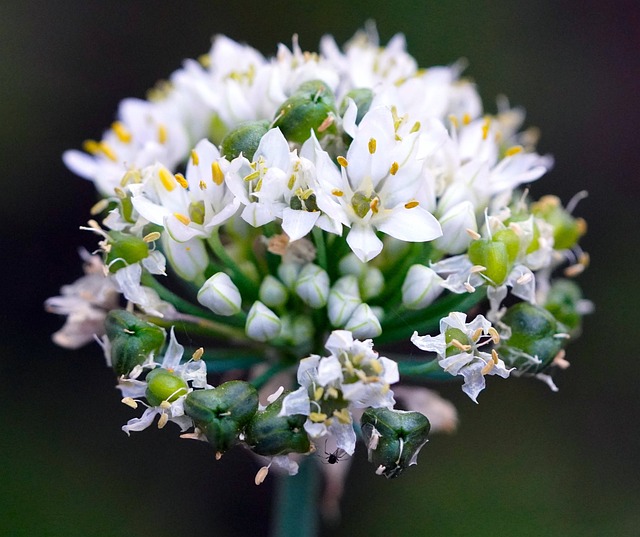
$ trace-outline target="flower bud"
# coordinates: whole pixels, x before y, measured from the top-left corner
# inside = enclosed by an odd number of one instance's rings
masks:
[[[203,242],[200,238],[195,237],[184,242],[178,242],[172,239],[168,233],[163,233],[162,238],[163,250],[176,274],[187,281],[194,281],[201,277],[208,266],[209,260],[207,252]]]
[[[554,249],[558,250],[573,248],[577,243],[579,239],[586,232],[586,223],[584,219],[580,218],[574,218],[566,209],[562,207],[560,200],[555,196],[545,196],[531,206],[532,213],[548,222],[553,227],[554,245]]]
[[[384,288],[384,277],[381,271],[376,267],[367,266],[361,281],[362,297],[365,300],[378,296]]]
[[[249,337],[258,341],[266,342],[279,336],[282,328],[282,322],[275,313],[259,301],[255,301],[248,314],[245,329],[246,333]]]
[[[331,289],[328,299],[327,307],[329,320],[334,327],[342,327],[348,320],[356,309],[362,302],[360,297],[357,278],[353,275],[348,275],[338,279]]]
[[[216,451],[221,454],[233,446],[241,432],[258,410],[258,395],[256,389],[249,383],[242,381],[230,381],[212,389],[196,390],[188,394],[184,401],[184,409],[186,414],[193,419],[196,425],[205,435]]]
[[[259,145],[261,138],[268,132],[270,125],[269,121],[264,120],[262,121],[253,121],[242,123],[226,135],[223,139],[221,145],[221,154],[230,161],[242,154],[247,159],[251,161]]]
[[[345,96],[340,106],[340,115],[343,117],[348,107],[349,99],[352,99],[355,103],[357,107],[356,126],[360,123],[363,117],[369,111],[373,98],[373,91],[368,88],[357,88],[348,92]]]
[[[338,265],[338,269],[341,275],[354,275],[360,277],[364,272],[366,268],[367,264],[362,262],[354,253],[350,252],[350,253],[343,257],[340,261]]]
[[[301,266],[296,263],[288,263],[284,262],[279,265],[277,270],[278,276],[283,283],[290,289],[294,288],[298,279],[298,275],[300,274],[301,270]]]
[[[293,345],[299,345],[311,342],[313,339],[315,332],[315,328],[313,322],[310,317],[303,315],[287,315],[282,318],[282,329],[281,333],[286,340]]]
[[[295,286],[295,290],[299,297],[309,306],[315,309],[323,308],[326,305],[329,292],[329,277],[326,271],[315,264],[309,263],[301,271]]]
[[[383,332],[379,320],[367,303],[362,303],[356,308],[343,329],[350,331],[355,339],[359,339],[374,338],[378,336]]]
[[[538,306],[525,302],[520,302],[509,308],[500,321],[510,328],[511,334],[509,338],[505,340],[498,350],[499,354],[507,364],[527,372],[539,372],[549,365],[562,348],[567,338],[558,335],[564,332],[564,328],[549,311]]]
[[[565,279],[559,279],[554,281],[548,293],[544,307],[547,310],[555,317],[555,319],[573,331],[580,329],[582,316],[585,312],[583,307],[586,301],[583,298],[581,289],[575,282]]]
[[[270,275],[267,275],[262,282],[259,291],[259,298],[263,303],[269,307],[275,307],[275,308],[283,306],[286,302],[288,298],[288,293],[287,289],[280,280]]]
[[[276,112],[274,126],[280,129],[288,141],[303,144],[310,136],[312,128],[319,139],[328,133],[336,134],[336,126],[330,122],[335,113],[335,99],[332,91],[324,82],[317,80],[304,82],[293,95],[285,101]]]
[[[109,268],[110,272],[115,273],[120,269],[140,261],[149,256],[149,245],[141,238],[118,231],[113,230],[108,233],[108,249],[106,252],[105,263]]]
[[[442,230],[442,235],[434,241],[436,248],[447,254],[459,254],[465,252],[472,239],[467,230],[470,229],[477,232],[477,224],[473,204],[468,201],[464,201],[450,208],[439,220]]]
[[[188,394],[188,385],[184,379],[177,375],[163,368],[156,368],[148,373],[146,377],[147,387],[145,395],[148,401],[151,406],[158,406],[164,401],[173,402],[182,396]]]
[[[421,413],[412,411],[392,410],[384,408],[368,408],[363,414],[361,420],[362,432],[368,451],[368,460],[375,465],[377,474],[390,478],[398,477],[408,466],[416,464],[419,452],[426,442],[430,428],[429,420]]]
[[[409,309],[421,309],[430,305],[443,292],[444,288],[440,285],[443,280],[435,271],[430,268],[423,265],[412,265],[409,270],[402,286],[402,302],[405,307]]]
[[[137,366],[142,364],[151,354],[159,351],[164,343],[165,333],[163,329],[140,319],[133,314],[123,310],[112,310],[107,315],[105,321],[105,331],[110,344],[110,354],[112,367],[118,376],[127,375]]]
[[[229,316],[239,313],[241,309],[241,296],[238,289],[227,274],[219,271],[207,280],[199,291],[197,297],[198,302],[211,310],[218,315]]]
[[[255,413],[245,430],[245,439],[251,450],[260,455],[269,456],[284,455],[288,453],[308,453],[310,449],[310,442],[303,425],[307,419],[307,415],[297,414],[280,416],[283,400],[286,394],[282,394],[278,399],[266,407],[264,411]]]
[[[487,269],[481,274],[487,278],[495,285],[500,285],[505,281],[512,268],[514,263],[518,256],[520,247],[520,241],[516,233],[511,229],[507,228],[494,232],[491,239],[479,239],[472,242],[469,247],[468,254],[470,261],[475,265],[481,265]]]

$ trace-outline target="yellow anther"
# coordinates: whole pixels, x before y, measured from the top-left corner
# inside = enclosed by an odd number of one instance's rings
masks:
[[[472,349],[471,345],[466,344],[466,345],[461,343],[460,341],[454,338],[450,343],[450,345],[451,345],[462,351],[466,352]]]
[[[421,123],[418,121],[416,121],[412,127],[410,131],[410,133],[414,133],[420,130],[421,126]]]
[[[88,153],[95,155],[96,154],[100,151],[100,147],[98,142],[94,140],[88,139],[83,142],[82,146],[84,150]]]
[[[570,363],[565,359],[566,353],[562,348],[554,358],[552,362],[552,364],[560,368],[561,369],[567,369],[570,365]]]
[[[586,234],[587,230],[587,223],[585,219],[581,218],[577,218],[575,222],[576,228],[580,236],[582,236]]]
[[[203,357],[204,353],[204,348],[202,347],[197,348],[192,355],[192,359],[195,361],[199,361]]]
[[[224,182],[224,174],[218,162],[214,161],[211,166],[212,172],[212,179],[215,184],[219,186]]]
[[[491,353],[493,362],[496,364],[498,364],[499,360],[499,356],[496,350],[494,349],[492,349]]]
[[[157,426],[159,430],[160,429],[164,428],[168,421],[168,414],[164,413],[161,413]]]
[[[390,167],[389,172],[391,175],[395,175],[398,171],[399,169],[399,165],[398,163],[394,161]]]
[[[150,243],[160,239],[161,238],[161,234],[159,232],[155,231],[149,233],[143,237],[143,241],[147,243]]]
[[[370,204],[370,208],[373,213],[376,214],[377,214],[379,210],[379,206],[380,202],[379,198],[376,196],[375,198],[371,200]]]
[[[102,140],[99,144],[99,150],[109,159],[113,161],[117,161],[117,157],[115,152],[107,142],[103,141]]]
[[[313,399],[316,401],[320,400],[324,394],[324,388],[320,386],[314,390]]]
[[[376,139],[371,137],[368,143],[368,149],[370,153],[370,154],[374,154],[376,152],[377,144]]]
[[[464,286],[466,291],[469,293],[474,293],[476,290],[477,289],[468,282],[464,282],[463,286]]]
[[[161,123],[158,127],[158,140],[160,144],[165,144],[167,140],[168,136],[168,134],[166,126],[162,124]]]
[[[519,145],[518,145],[510,147],[506,150],[505,155],[506,156],[512,156],[517,154],[523,151],[523,147]]]
[[[296,176],[293,173],[290,177],[287,185],[289,190],[292,190],[295,185]]]
[[[101,213],[107,208],[109,204],[109,200],[105,198],[103,198],[91,207],[90,212],[91,215],[96,215]]]
[[[473,342],[477,342],[483,332],[483,328],[479,328],[472,334],[471,338]]]
[[[344,193],[342,190],[336,189],[334,189],[331,191],[332,195],[333,195],[337,197],[341,197],[345,194]]]
[[[167,400],[165,400],[161,402],[159,406],[164,410],[167,410],[171,408],[171,403]]]
[[[188,182],[184,176],[180,173],[175,173],[175,178],[178,183],[182,188],[187,189],[189,185]]]
[[[199,164],[199,156],[195,149],[192,149],[190,153],[190,155],[193,165],[198,166]]]
[[[448,116],[448,118],[452,126],[457,129],[459,125],[457,117],[454,115],[452,114]]]
[[[337,389],[334,387],[327,387],[326,392],[327,398],[336,399],[339,397],[339,393]]]
[[[256,485],[260,485],[266,478],[269,472],[269,466],[264,466],[259,469],[259,470],[256,475],[254,481]]]
[[[129,131],[121,121],[117,121],[112,124],[112,129],[119,141],[126,144],[130,142],[132,137],[131,133]]]
[[[316,130],[320,133],[321,133],[325,131],[327,129],[333,124],[335,119],[333,115],[329,114],[323,121]]]
[[[345,168],[348,166],[348,162],[346,158],[342,156],[338,156],[337,158],[337,162],[344,168]]]
[[[191,222],[190,218],[180,213],[173,213],[173,216],[183,224],[187,227]]]
[[[486,140],[488,136],[490,125],[490,118],[486,117],[484,120],[482,127],[482,140]]]
[[[202,190],[206,190],[207,188],[207,187],[206,183],[202,180],[200,180],[199,184],[199,188]]]
[[[333,416],[336,417],[341,424],[346,425],[351,423],[351,417],[347,408],[343,408],[343,409],[339,411],[334,409]]]
[[[495,367],[495,363],[492,359],[490,362],[489,360],[483,368],[482,367],[481,373],[483,376],[489,373]]]
[[[121,402],[130,407],[134,409],[137,409],[138,405],[136,401],[132,398],[130,397],[126,397],[122,399]]]
[[[256,184],[254,190],[254,192],[258,192],[261,190],[263,183],[263,179],[261,176],[260,178]]]
[[[126,172],[122,178],[120,182],[120,186],[125,186],[129,184],[138,184],[142,182],[142,175],[139,169],[131,169]],[[123,198],[127,196],[123,196]]]
[[[494,327],[490,327],[488,331],[493,343],[497,345],[500,341],[501,340],[500,336],[498,332]]]
[[[383,372],[383,368],[381,363],[379,360],[375,360],[370,363],[370,366],[373,372],[378,375]]]
[[[323,413],[319,412],[310,412],[309,417],[310,420],[315,423],[322,423],[326,421],[327,417],[327,415]]]
[[[165,189],[170,192],[174,190],[176,186],[175,179],[174,175],[169,172],[166,168],[163,167],[159,169],[158,175],[160,180]]]
[[[481,265],[475,265],[471,267],[470,272],[470,273],[474,274],[483,272],[487,270],[487,268]]]
[[[417,201],[412,201],[407,203],[403,206],[407,209],[411,209],[419,206],[419,202]]]
[[[469,113],[465,113],[462,118],[462,121],[464,125],[468,125],[471,121],[471,117]]]
[[[260,176],[260,172],[257,170],[253,172],[244,177],[244,181],[246,182],[249,182],[259,177]]]

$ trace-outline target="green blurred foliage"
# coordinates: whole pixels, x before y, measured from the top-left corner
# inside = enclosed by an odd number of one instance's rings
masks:
[[[113,120],[118,101],[127,96],[144,97],[146,89],[178,67],[182,59],[206,52],[213,34],[224,33],[270,54],[296,32],[303,48],[315,50],[321,34],[332,33],[342,43],[369,18],[375,19],[384,43],[397,31],[405,32],[410,51],[423,66],[468,59],[467,75],[476,80],[488,110],[502,91],[528,112],[527,124],[542,128],[541,151],[555,155],[556,169],[532,186],[533,196],[555,193],[566,202],[577,190],[588,189],[591,195],[577,210],[591,226],[583,242],[594,264],[579,280],[598,310],[585,323],[583,337],[567,349],[572,368],[558,377],[559,395],[532,381],[493,379],[475,407],[455,385],[441,388],[460,408],[460,430],[453,436],[434,436],[421,454],[420,463],[392,482],[374,475],[359,451],[346,491],[341,526],[324,526],[324,535],[563,536],[633,536],[640,526],[640,440],[637,431],[639,362],[626,338],[636,327],[638,241],[635,234],[640,198],[640,149],[636,132],[640,33],[637,4],[630,2],[561,1],[435,2],[400,0],[393,2],[257,2],[170,1],[102,2],[15,0],[0,4],[0,157],[3,163],[0,237],[4,270],[0,375],[3,402],[0,414],[0,536],[84,536],[267,535],[273,478],[258,488],[252,484],[257,465],[246,453],[232,451],[217,463],[207,445],[179,440],[175,429],[151,430],[127,438],[118,428],[132,415],[119,401],[97,346],[73,352],[53,347],[48,336],[62,321],[42,312],[41,302],[80,274],[76,246],[95,247],[94,238],[78,230],[95,198],[92,187],[63,168],[61,152],[99,134]]]

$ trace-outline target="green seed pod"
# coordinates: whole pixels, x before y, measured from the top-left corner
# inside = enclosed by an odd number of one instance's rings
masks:
[[[545,196],[532,205],[532,212],[546,221],[553,226],[554,244],[554,249],[559,250],[573,248],[577,243],[579,239],[586,232],[586,223],[584,219],[580,218],[574,218],[561,204],[559,199],[555,196]]]
[[[197,390],[188,394],[184,402],[185,413],[192,418],[197,426],[205,435],[216,451],[221,454],[225,452],[235,444],[240,433],[258,410],[258,395],[256,389],[249,383],[242,381],[229,381],[213,389]]]
[[[488,239],[478,239],[470,244],[468,251],[468,255],[471,262],[475,265],[480,265],[486,267],[486,270],[481,273],[497,286],[503,283],[511,270],[511,264],[509,260],[509,255],[507,247],[504,242],[496,241],[495,242]]]
[[[572,331],[579,331],[581,323],[582,315],[579,311],[578,304],[583,298],[580,287],[574,282],[566,279],[560,279],[555,281],[550,288],[544,308],[550,312],[558,321],[567,327]]]
[[[361,419],[362,433],[368,449],[368,458],[376,467],[376,473],[389,478],[396,478],[409,466],[417,463],[417,455],[426,442],[430,428],[429,420],[422,414],[418,412],[386,409],[387,408],[368,408],[363,414]]]
[[[501,320],[505,324],[511,328],[511,335],[508,340],[504,340],[498,351],[501,357],[510,365],[524,371],[533,372],[538,372],[547,367],[562,348],[567,339],[556,335],[565,331],[564,326],[557,322],[553,315],[543,308],[525,302],[521,302],[509,308]],[[538,358],[542,363],[534,365],[525,355]]]
[[[148,243],[138,237],[113,230],[109,232],[108,237],[109,250],[106,252],[105,263],[109,268],[110,272],[115,273],[120,269],[140,261],[149,256],[149,248]]]
[[[312,128],[319,139],[329,133],[336,134],[337,130],[335,124],[330,121],[336,115],[335,100],[333,93],[324,82],[317,80],[304,82],[280,107],[276,113],[274,127],[278,127],[288,141],[303,144],[309,137]]]
[[[110,343],[110,351],[112,367],[118,376],[129,374],[135,366],[140,365],[147,359],[150,354],[158,352],[164,343],[165,333],[163,329],[153,324],[142,320],[133,314],[123,310],[112,310],[107,315],[105,322],[105,331]]]
[[[188,388],[187,382],[177,375],[163,368],[156,368],[148,373],[146,377],[147,387],[145,395],[150,405],[154,406],[158,406],[164,401],[173,402],[182,396],[187,394]]]
[[[189,218],[195,223],[201,226],[204,222],[205,212],[205,208],[204,203],[201,199],[200,201],[194,201],[189,204]]]
[[[283,455],[289,453],[308,453],[310,449],[310,442],[307,434],[303,426],[308,416],[298,414],[287,416],[279,416],[285,394],[282,394],[276,401],[272,403],[262,412],[257,412],[250,421],[245,432],[245,439],[250,448],[259,455],[270,456]]]
[[[350,91],[346,94],[340,106],[340,116],[344,116],[348,106],[348,99],[352,99],[355,103],[357,107],[356,125],[360,123],[363,117],[369,111],[373,98],[373,91],[368,88],[358,88]]]
[[[492,239],[495,242],[500,242],[504,244],[506,249],[508,258],[510,263],[514,263],[518,256],[520,247],[520,239],[513,229],[506,228],[494,232]]]
[[[268,131],[270,126],[269,121],[263,120],[261,121],[254,121],[242,123],[237,127],[228,133],[223,139],[221,145],[221,154],[230,161],[237,157],[242,153],[244,157],[251,161],[259,145],[261,139]]]

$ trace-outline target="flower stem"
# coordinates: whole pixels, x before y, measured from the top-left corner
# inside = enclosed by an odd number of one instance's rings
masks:
[[[301,461],[298,474],[294,476],[281,476],[279,480],[277,497],[274,503],[274,516],[272,530],[273,537],[313,537],[317,535],[318,523],[317,497],[319,470],[317,462],[308,457]]]
[[[225,266],[233,272],[238,284],[242,287],[245,292],[249,292],[254,297],[258,297],[258,287],[256,282],[246,275],[226,250],[220,239],[219,228],[215,228],[212,232],[208,239],[208,243],[219,260],[223,262]]]
[[[220,339],[240,341],[248,346],[249,344],[243,330],[229,326],[207,319],[182,314],[178,314],[171,317],[164,317],[144,316],[145,319],[152,323],[162,327],[169,328],[175,326],[185,330],[195,335],[199,335],[215,339]]]
[[[316,249],[317,263],[319,266],[325,270],[327,270],[327,256],[323,230],[319,228],[314,226],[312,232],[315,245]]]

